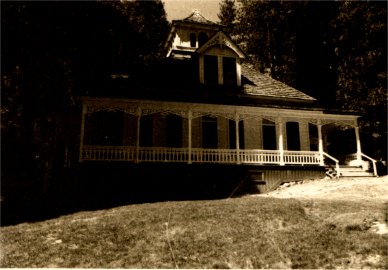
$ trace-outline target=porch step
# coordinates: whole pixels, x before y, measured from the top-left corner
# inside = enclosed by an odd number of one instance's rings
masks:
[[[366,171],[361,167],[344,165],[340,165],[340,173],[339,177],[372,177],[374,176],[372,172]],[[327,167],[326,170],[326,175],[330,177],[330,178],[334,178],[337,177],[337,173],[334,167]]]
[[[373,177],[373,173],[371,172],[365,171],[362,167],[350,166],[340,166],[340,177]]]

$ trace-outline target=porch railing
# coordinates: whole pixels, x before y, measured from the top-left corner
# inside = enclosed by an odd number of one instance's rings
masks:
[[[249,164],[274,164],[317,165],[321,165],[319,152],[315,151],[283,151],[283,156],[278,150],[234,149],[209,149],[193,148],[190,155],[188,148],[174,148],[152,147],[142,147],[138,148],[131,146],[83,146],[81,156],[81,161],[85,160],[106,161],[122,161],[145,162],[166,162],[211,163],[223,163],[236,164],[240,163]]]
[[[333,157],[327,153],[326,152],[322,152],[323,156],[324,156],[330,159],[335,162],[335,167],[336,173],[335,177],[338,178],[340,177],[341,173],[340,171],[339,160]]]
[[[371,162],[372,164],[373,171],[373,175],[377,177],[378,176],[377,167],[377,160],[374,159],[370,157],[363,153],[360,153],[360,157],[361,159],[364,158],[368,160],[368,162]],[[357,153],[353,153],[345,156],[345,161],[346,163],[352,160],[356,160],[358,159],[358,155]],[[369,167],[369,164],[368,165]]]

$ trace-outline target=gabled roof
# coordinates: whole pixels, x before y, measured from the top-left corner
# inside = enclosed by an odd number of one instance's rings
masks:
[[[196,23],[205,24],[217,26],[218,24],[207,19],[200,13],[200,11],[195,9],[189,16],[181,20],[173,20],[173,22],[179,22]]]
[[[279,81],[271,78],[263,74],[256,70],[249,64],[243,63],[241,66],[241,72],[243,77],[242,82],[243,89],[245,94],[249,95],[266,97],[279,98],[296,99],[308,101],[315,101],[316,99],[302,92]]]
[[[219,31],[204,44],[195,51],[201,54],[205,52],[208,49],[213,46],[218,45],[221,47],[225,46],[228,47],[234,51],[241,58],[246,58],[245,54],[244,53],[239,47],[239,46],[234,43],[229,36],[222,31]]]

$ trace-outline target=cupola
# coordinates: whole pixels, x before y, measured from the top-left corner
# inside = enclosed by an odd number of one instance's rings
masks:
[[[205,18],[198,10],[194,10],[188,17],[181,20],[172,20],[172,27],[165,45],[167,51],[167,57],[174,58],[189,58],[194,61],[198,61],[199,75],[198,79],[201,84],[216,85],[230,85],[241,86],[241,60],[245,58],[245,54],[242,51],[223,30],[223,25],[211,21]]]

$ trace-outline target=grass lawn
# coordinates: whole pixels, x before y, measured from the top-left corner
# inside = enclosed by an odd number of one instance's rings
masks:
[[[360,268],[387,269],[387,236],[375,234],[369,230],[373,221],[381,218],[381,208],[370,202],[281,199],[256,196],[247,196],[225,200],[169,202],[123,206],[107,210],[83,212],[35,223],[25,223],[1,228],[1,267],[122,268]]]

